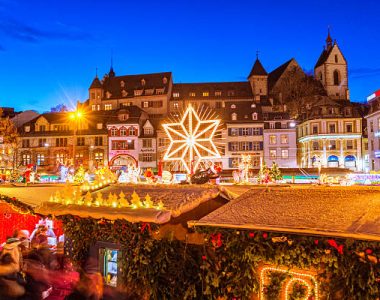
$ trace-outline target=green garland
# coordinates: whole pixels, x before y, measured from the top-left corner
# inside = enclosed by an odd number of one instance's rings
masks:
[[[20,201],[14,197],[4,196],[6,195],[0,195],[0,201],[6,202],[7,203],[17,212],[23,214],[28,214],[35,215],[35,213],[33,207],[24,203]]]

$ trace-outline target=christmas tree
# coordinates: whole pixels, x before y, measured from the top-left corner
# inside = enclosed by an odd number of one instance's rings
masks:
[[[273,181],[274,180],[276,182],[280,180],[282,180],[283,177],[280,170],[278,166],[274,161],[272,164],[272,166],[270,171],[270,175]]]
[[[263,183],[268,183],[269,177],[269,170],[264,160],[261,165],[258,174],[258,183],[262,184]]]
[[[74,178],[74,182],[77,183],[83,183],[85,179],[85,171],[83,167],[84,166],[80,166],[76,173],[75,172]]]

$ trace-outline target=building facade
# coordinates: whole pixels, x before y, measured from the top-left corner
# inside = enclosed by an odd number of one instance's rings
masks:
[[[366,117],[367,123],[368,145],[369,165],[369,169],[376,172],[380,170],[380,89],[374,93],[370,95],[367,99],[369,106],[369,111]]]

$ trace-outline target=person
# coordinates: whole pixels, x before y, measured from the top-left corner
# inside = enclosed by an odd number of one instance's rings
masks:
[[[30,240],[29,238],[30,234],[28,230],[15,230],[13,234],[13,237],[19,239],[20,243],[19,247],[23,256],[30,248]]]
[[[19,239],[15,238],[9,238],[4,245],[3,243],[3,248],[0,254],[0,299],[6,300],[17,299],[25,294],[25,290],[24,285],[26,284],[24,275],[21,270],[22,262],[22,257],[21,252],[19,248],[20,243]]]

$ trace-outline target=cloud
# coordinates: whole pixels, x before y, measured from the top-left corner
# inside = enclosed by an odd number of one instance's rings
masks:
[[[353,68],[349,70],[349,73],[350,77],[355,78],[363,78],[379,76],[380,74],[380,67],[372,68],[363,67],[361,68]]]
[[[60,28],[50,29],[40,28],[32,26],[14,19],[8,18],[3,17],[0,23],[0,31],[5,35],[14,39],[19,40],[24,42],[35,43],[39,42],[43,40],[61,40],[72,41],[87,40],[92,39],[91,34],[86,33],[79,30],[75,28],[68,26],[61,26],[64,24],[59,24]]]

